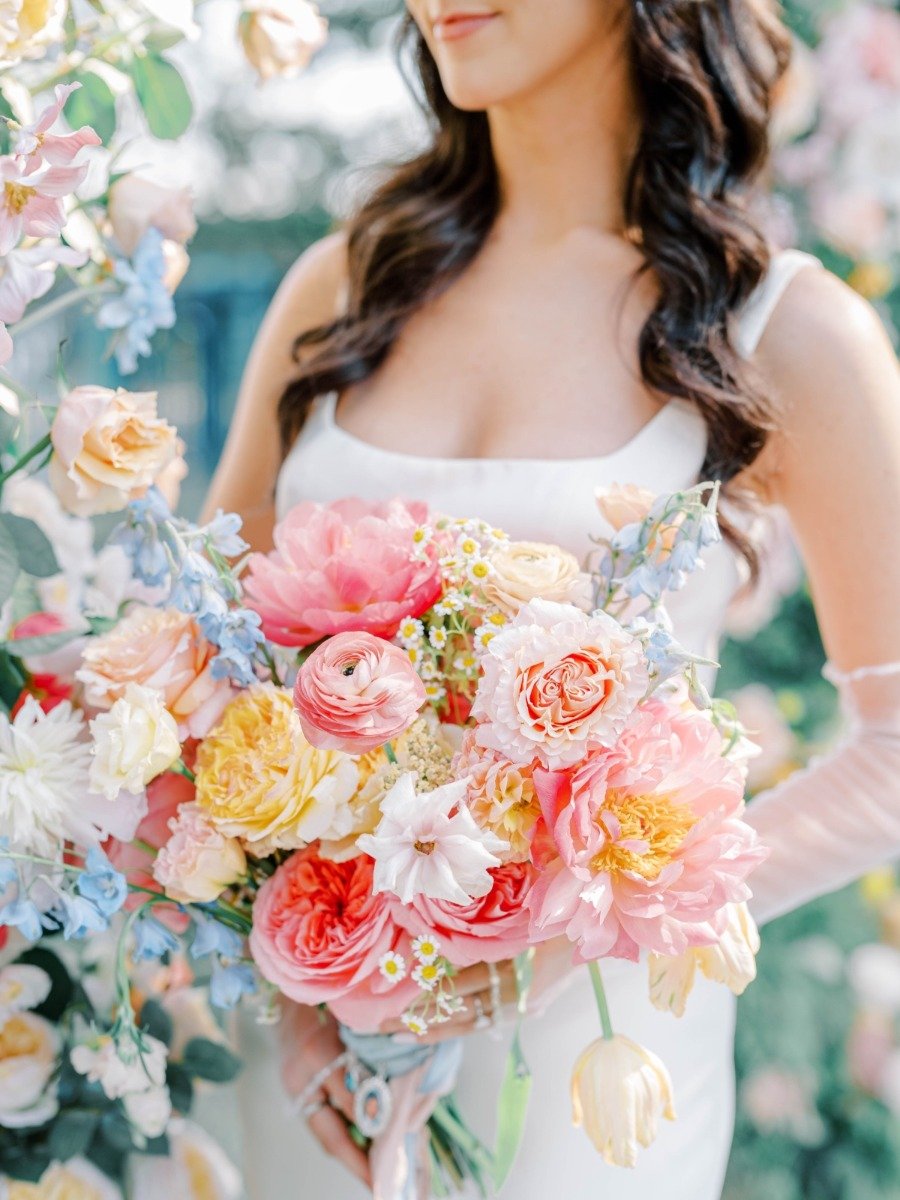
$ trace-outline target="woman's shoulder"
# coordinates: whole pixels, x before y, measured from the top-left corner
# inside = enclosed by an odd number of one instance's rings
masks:
[[[339,229],[319,239],[306,248],[288,269],[278,289],[278,303],[291,312],[297,329],[307,328],[326,323],[332,319],[338,310],[347,277],[347,235],[345,230]]]

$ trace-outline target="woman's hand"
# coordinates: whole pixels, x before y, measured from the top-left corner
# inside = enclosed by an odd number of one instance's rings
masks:
[[[318,1010],[283,1000],[284,1014],[279,1028],[282,1062],[282,1081],[290,1097],[300,1097],[313,1078],[341,1056],[345,1048],[339,1037],[337,1023],[333,1017]],[[346,1085],[343,1068],[337,1065],[323,1082],[318,1097],[327,1102],[307,1119],[309,1128],[328,1154],[344,1164],[348,1170],[366,1185],[371,1187],[371,1174],[367,1155],[351,1138],[347,1123],[353,1121],[353,1098]],[[311,1095],[308,1102],[314,1105],[317,1096]]]

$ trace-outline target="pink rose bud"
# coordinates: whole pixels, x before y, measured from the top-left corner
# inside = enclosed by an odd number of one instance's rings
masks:
[[[299,672],[294,691],[294,703],[305,737],[318,749],[343,750],[352,754],[362,754],[381,746],[406,730],[412,723],[426,698],[425,688],[405,652],[393,644],[366,632],[340,633],[322,643],[309,657]]]

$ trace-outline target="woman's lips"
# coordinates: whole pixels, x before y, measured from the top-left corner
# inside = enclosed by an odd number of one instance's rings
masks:
[[[449,19],[440,20],[434,24],[435,37],[442,41],[450,41],[464,38],[478,31],[491,22],[498,15],[495,13],[456,16]]]

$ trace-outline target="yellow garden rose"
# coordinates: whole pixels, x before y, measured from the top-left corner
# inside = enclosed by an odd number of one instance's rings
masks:
[[[305,740],[288,690],[270,685],[260,685],[240,694],[226,708],[221,719],[199,748],[196,764],[196,801],[223,834],[241,839],[252,854],[263,855],[279,848],[296,849],[321,837],[342,836],[350,799],[358,787],[359,773],[354,759],[342,752],[316,749]]]
[[[492,551],[490,557],[492,572],[482,587],[488,600],[509,615],[515,615],[524,604],[538,597],[549,600],[578,603],[578,594],[583,588],[580,566],[575,556],[555,545],[533,542],[520,541],[502,544]]]

